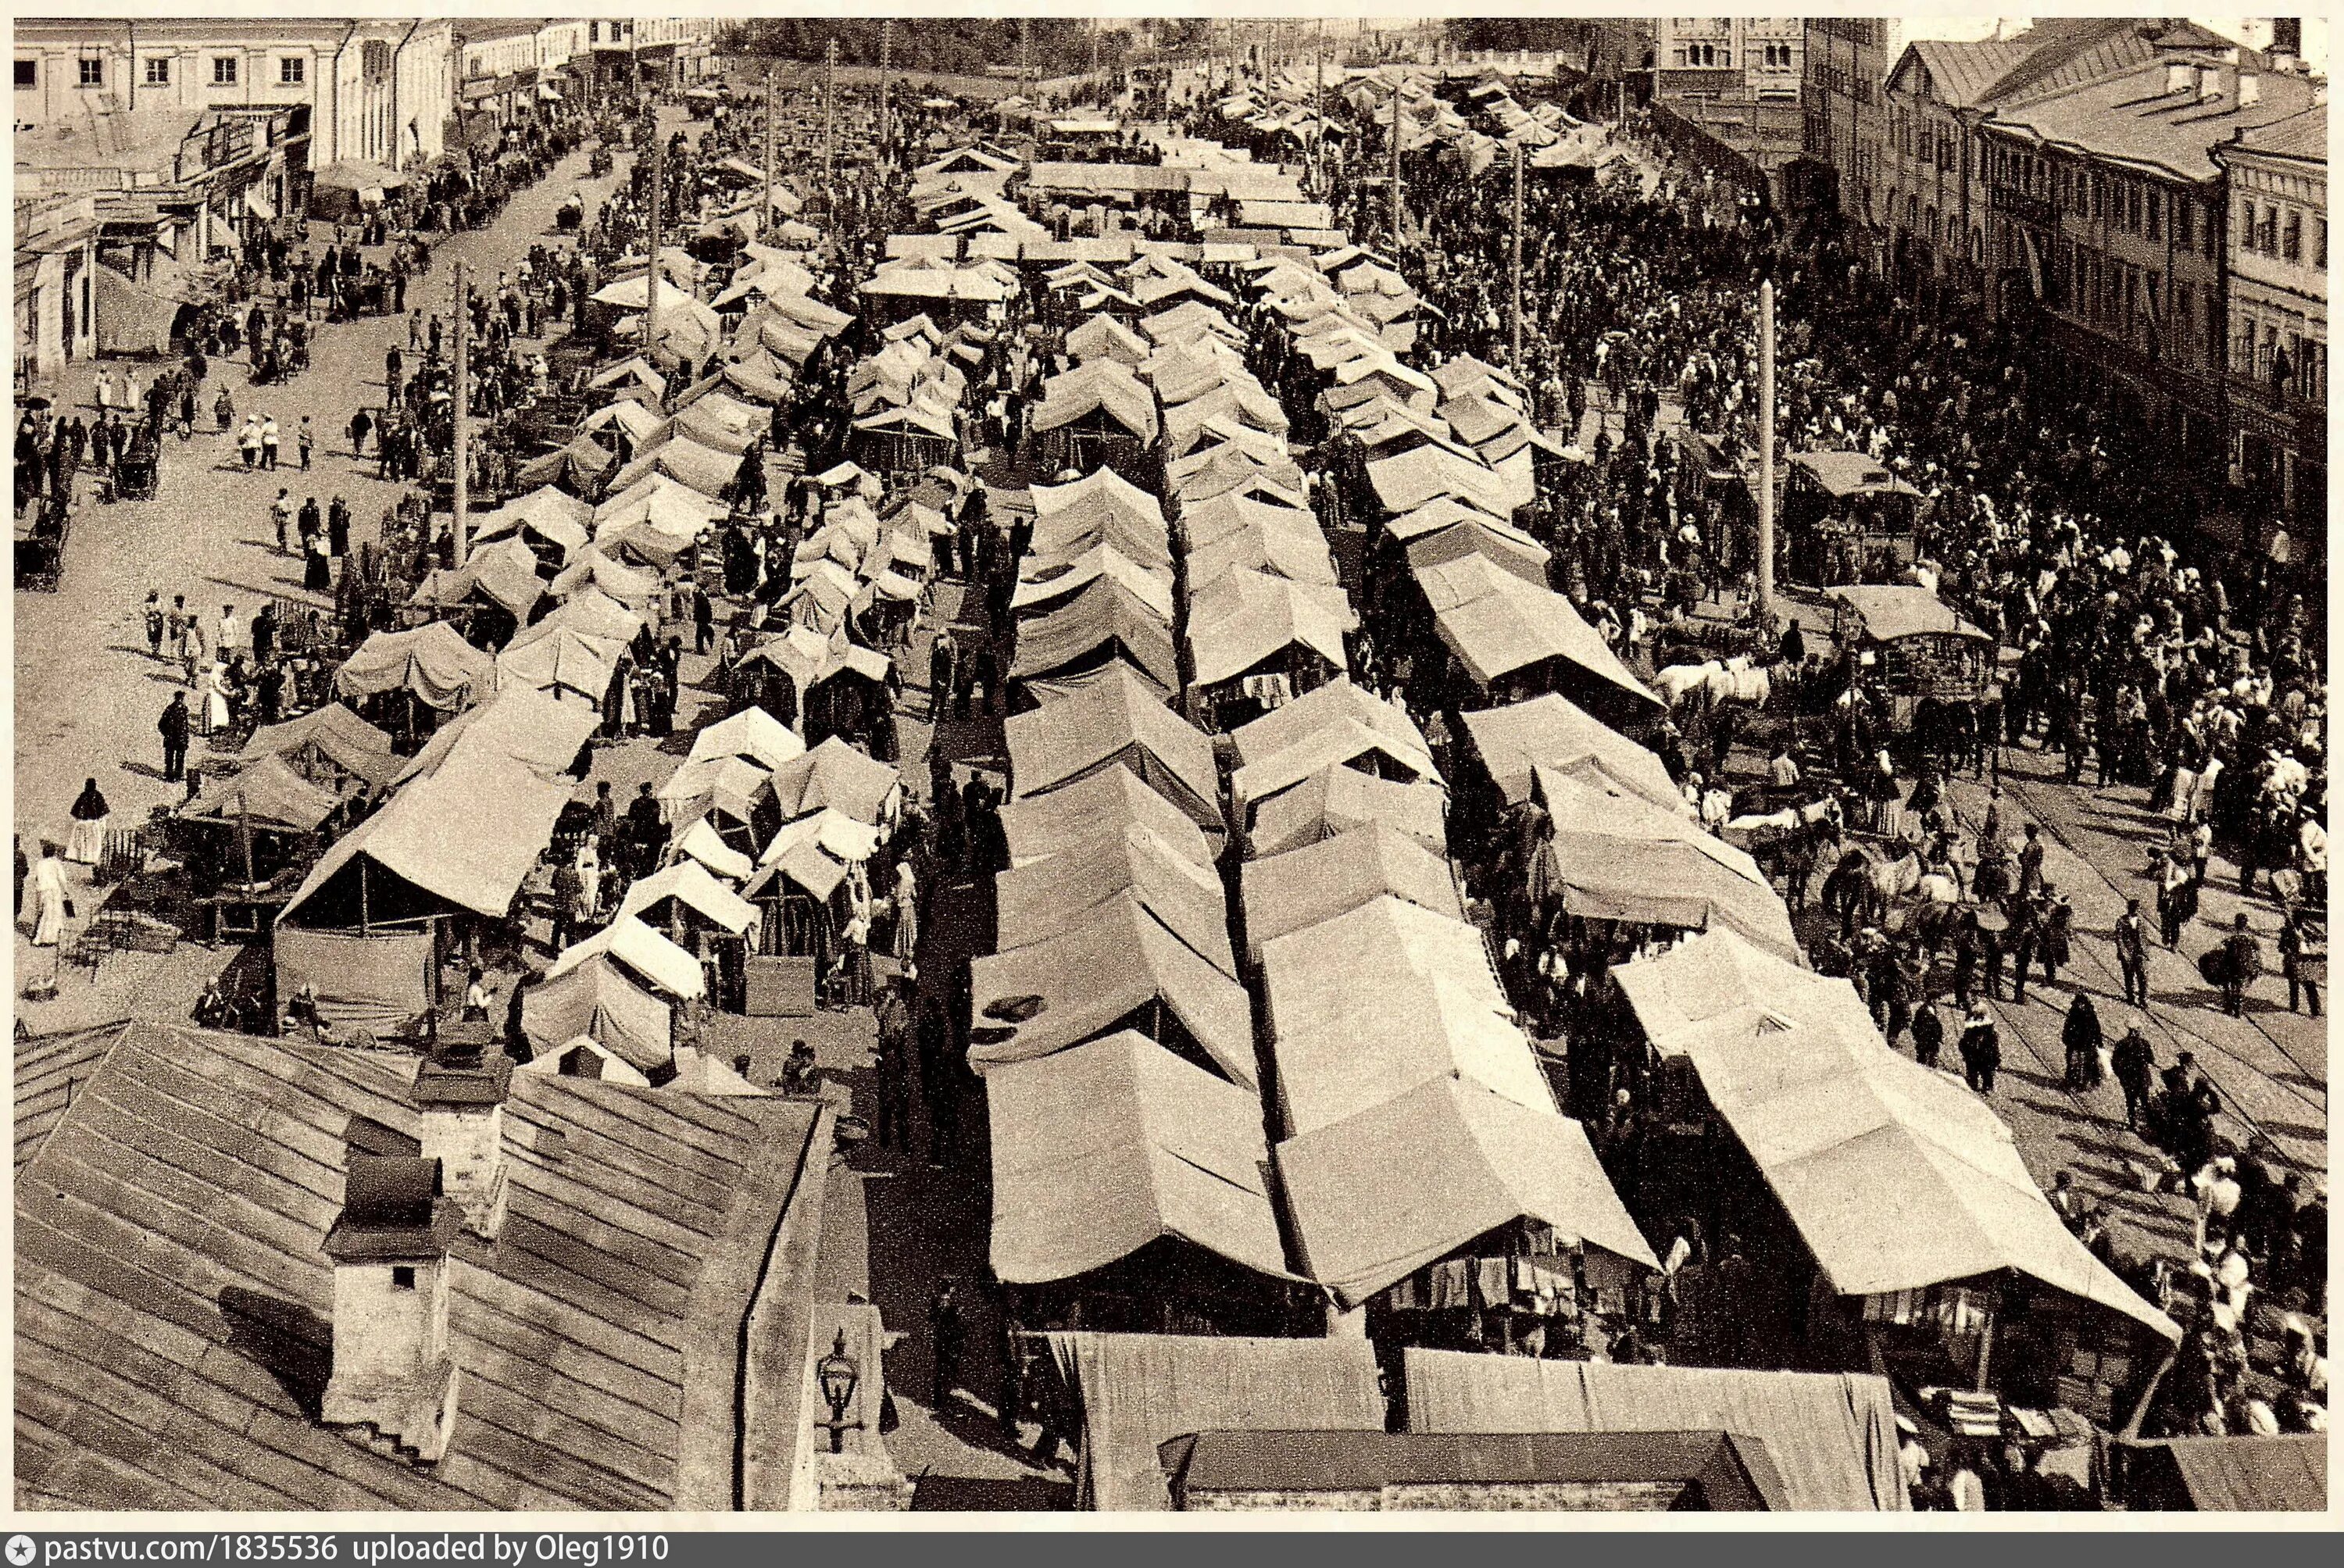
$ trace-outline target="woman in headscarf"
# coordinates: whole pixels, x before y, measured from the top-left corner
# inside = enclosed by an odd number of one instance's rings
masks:
[[[2078,987],[2062,1029],[2066,1057],[2065,1087],[2078,1092],[2097,1087],[2101,1080],[2100,1049],[2103,1044],[2103,1028],[2089,994]]]
[[[110,817],[110,807],[93,777],[89,779],[68,812],[73,823],[66,850],[66,856],[70,862],[95,866],[102,856],[106,832]]]
[[[216,658],[207,667],[203,691],[209,730],[213,733],[225,733],[232,727],[233,716],[230,696],[230,680],[227,664]]]
[[[66,921],[71,914],[70,887],[66,869],[54,840],[43,839],[40,856],[27,879],[20,918],[32,927],[30,941],[35,946],[57,946],[62,939]]]

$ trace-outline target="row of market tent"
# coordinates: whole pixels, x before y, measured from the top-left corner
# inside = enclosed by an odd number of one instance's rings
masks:
[[[1034,542],[1019,573],[1019,679],[1032,709],[1010,720],[1009,869],[999,877],[1000,952],[975,964],[970,1052],[994,1108],[995,1270],[1006,1282],[1061,1288],[1187,1278],[1255,1332],[1312,1333],[1312,1304],[1384,1317],[1501,1300],[1532,1318],[1566,1297],[1621,1308],[1662,1266],[1577,1126],[1558,1111],[1543,1064],[1502,991],[1446,855],[1450,791],[1546,812],[1539,875],[1575,917],[1692,935],[1686,946],[1619,968],[1622,988],[1652,990],[1651,965],[1729,976],[1762,964],[1812,981],[1793,1052],[1767,1066],[1782,1020],[1684,1056],[1839,1297],[1865,1300],[2000,1278],[2036,1281],[2167,1339],[2174,1328],[2074,1243],[2021,1168],[2006,1127],[1955,1084],[1894,1057],[1845,984],[1807,975],[1780,898],[1748,857],[1702,829],[1657,756],[1629,737],[1658,718],[1661,702],[1546,582],[1544,551],[1513,522],[1536,460],[1575,460],[1531,424],[1522,387],[1505,370],[1466,359],[1419,371],[1359,301],[1405,298],[1396,268],[1357,251],[1252,257],[1244,272],[1326,377],[1319,409],[1365,449],[1373,549],[1405,575],[1465,675],[1466,781],[1444,780],[1406,713],[1349,684],[1339,651],[1320,680],[1279,692],[1267,716],[1228,725],[1194,700],[1206,671],[1199,624],[1272,637],[1295,586],[1341,592],[1275,405],[1250,377],[1225,289],[1136,247],[1125,266],[1067,261],[1046,278],[1094,311],[1067,339],[1077,369],[1044,387],[1051,429],[1096,429],[1083,481],[1036,488]],[[1855,1189],[1889,1193],[1899,1215],[1950,1201],[1964,1223],[1911,1239],[1878,1270],[1854,1267],[1865,1246],[1816,1188],[1815,1146],[1769,1130],[1832,1120],[1854,1092],[1881,1108],[1841,1144],[1871,1162]],[[1186,319],[1152,331],[1140,290],[1170,286]],[[1506,1257],[1504,1292],[1481,1294],[1478,1267],[1477,1246]],[[1274,597],[1221,587],[1238,580],[1283,582]],[[1679,1038],[1656,1022],[1648,1043],[1666,1057]],[[1125,470],[1163,487],[1171,516]]]

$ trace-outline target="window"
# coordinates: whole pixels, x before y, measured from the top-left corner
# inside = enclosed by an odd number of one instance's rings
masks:
[[[414,1267],[406,1265],[394,1265],[391,1271],[391,1283],[395,1290],[412,1290],[416,1288],[416,1270]]]
[[[2162,197],[2160,192],[2151,189],[2147,194],[2146,216],[2147,219],[2146,237],[2153,242],[2162,238]]]
[[[2279,255],[2278,229],[2278,210],[2275,205],[2263,209],[2261,217],[2260,248],[2268,256],[2276,257]]]
[[[2196,203],[2177,197],[2173,203],[2172,217],[2175,240],[2181,248],[2187,249],[2194,247],[2193,225],[2195,221]]]
[[[167,57],[149,57],[144,63],[144,79],[146,86],[160,86],[170,85],[170,60]]]
[[[2323,217],[2316,220],[2316,250],[2313,264],[2323,270],[2329,266],[2328,241],[2328,221]]]
[[[590,21],[589,42],[591,44],[600,42],[600,21]]]
[[[29,59],[15,59],[15,86],[19,89],[28,89],[36,88],[38,85],[37,61]]]
[[[101,87],[104,84],[104,65],[102,59],[84,58],[77,61],[79,85],[83,87]]]
[[[2281,252],[2284,259],[2289,262],[2299,262],[2302,258],[2302,216],[2299,211],[2290,209],[2286,216]]]
[[[238,59],[234,56],[214,56],[212,60],[212,85],[217,86],[236,86],[238,80]]]
[[[280,57],[280,86],[302,86],[306,79],[306,59],[295,56]]]

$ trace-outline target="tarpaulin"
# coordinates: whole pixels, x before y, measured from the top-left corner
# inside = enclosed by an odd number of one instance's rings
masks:
[[[275,929],[272,944],[280,1007],[290,1003],[306,986],[314,986],[320,1017],[335,1027],[369,1029],[379,1037],[390,1036],[432,1008],[436,943],[430,931],[389,933],[363,936],[302,929],[280,923]]]

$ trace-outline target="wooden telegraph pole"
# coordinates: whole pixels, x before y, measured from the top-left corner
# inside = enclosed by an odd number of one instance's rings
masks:
[[[770,62],[765,70],[763,137],[763,202],[758,224],[758,234],[761,240],[769,240],[774,225],[774,201],[776,183],[776,136],[777,132],[776,67]]]
[[[836,76],[839,51],[837,41],[834,36],[826,46],[823,92],[823,134],[824,181],[826,198],[834,216],[837,208],[835,195],[836,116]]]
[[[880,43],[879,122],[879,144],[883,163],[892,148],[892,48],[894,19],[883,19]]]
[[[1393,88],[1390,121],[1389,191],[1390,245],[1396,260],[1403,241],[1403,220],[1401,160],[1401,127],[1402,124],[1400,83],[1395,81]]]
[[[661,258],[664,173],[663,137],[658,131],[654,107],[647,239],[646,303],[642,348],[646,362],[657,365],[653,357],[660,309]]]
[[[453,559],[458,569],[466,565],[469,552],[470,444],[469,375],[470,298],[466,265],[460,260],[455,263],[454,284],[455,303],[452,360],[453,462],[452,515]]]
[[[1525,223],[1525,171],[1527,143],[1517,137],[1513,146],[1510,260],[1511,311],[1511,363],[1510,368],[1519,380],[1529,383],[1523,362],[1523,277],[1522,251]]]
[[[1759,403],[1760,461],[1756,582],[1757,609],[1762,616],[1773,612],[1775,518],[1775,309],[1773,286],[1768,278],[1760,287]]]
[[[1324,168],[1326,96],[1325,18],[1321,16],[1317,20],[1315,44],[1315,93],[1313,106],[1315,130],[1311,147],[1311,170],[1314,194],[1323,198],[1326,193],[1326,179]]]

